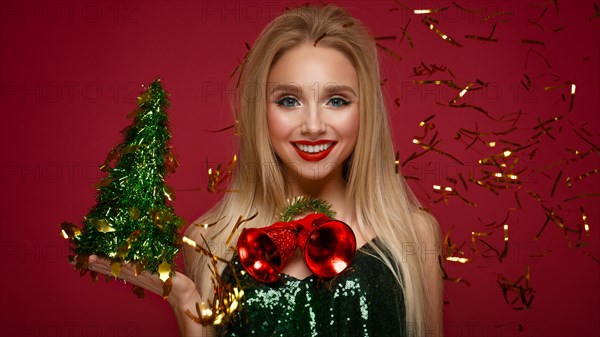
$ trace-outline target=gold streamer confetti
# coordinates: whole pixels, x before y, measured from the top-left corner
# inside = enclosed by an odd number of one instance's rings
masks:
[[[446,6],[448,7],[444,7],[435,9],[417,9],[413,10],[413,13],[417,15],[423,14],[427,14],[436,13],[447,10],[450,7]]]
[[[543,41],[528,39],[523,39],[522,38],[521,43],[526,44],[533,44],[542,45],[546,50],[546,46],[544,42]]]
[[[450,231],[445,235],[443,244],[444,246],[444,250],[445,254],[444,254],[446,261],[460,263],[462,264],[471,262],[471,259],[464,257],[465,253],[461,249],[463,245],[459,246],[451,242],[449,235]]]
[[[402,45],[402,43],[405,37],[406,37],[410,47],[414,49],[414,45],[410,36],[407,29],[411,21],[411,19],[409,19],[407,23],[403,29],[402,30],[402,36],[400,39],[399,45]]]
[[[238,285],[237,287],[233,287],[222,280],[219,271],[217,263],[219,262],[227,263],[232,270],[234,270],[231,262],[213,254],[204,237],[202,236],[206,249],[192,240],[184,236],[182,242],[193,247],[196,251],[205,255],[209,260],[209,268],[212,274],[213,292],[213,299],[207,302],[196,303],[196,316],[190,310],[186,310],[186,315],[197,323],[204,325],[220,325],[225,323],[232,317],[239,306],[239,302],[243,299],[244,291],[239,287],[239,281],[235,273],[233,275]]]
[[[376,46],[384,51],[396,59],[396,60],[401,61],[402,59],[402,57],[398,54],[392,50],[385,46],[380,44],[381,43],[376,43]]]
[[[531,305],[534,298],[535,290],[530,285],[530,268],[527,264],[525,274],[521,276],[514,282],[509,281],[506,277],[499,275],[497,279],[497,283],[501,290],[506,303],[512,305],[513,310],[526,310],[531,309]],[[514,298],[509,299],[511,293],[515,294]],[[520,301],[519,305],[515,304]],[[521,282],[525,283],[522,286]]]
[[[491,33],[486,37],[475,35],[465,35],[465,38],[472,39],[489,42],[498,42],[498,40],[492,37],[495,32],[496,26],[496,24],[494,24],[492,28]]]
[[[250,221],[254,219],[258,214],[258,212],[257,212],[250,217],[245,219],[240,216],[239,217],[230,234],[227,240],[226,241],[226,245],[229,245],[232,239],[234,234],[242,223]]]
[[[542,54],[530,47],[528,50],[526,57],[525,64],[525,69],[527,69],[528,64],[529,60],[529,57],[531,53],[535,54],[541,58],[544,62],[546,66],[550,69],[552,69],[552,67],[548,61]]]
[[[208,185],[207,190],[212,193],[225,192],[235,192],[232,190],[228,190],[220,186],[225,185],[231,178],[233,174],[237,160],[237,156],[234,154],[232,159],[227,163],[224,169],[221,169],[221,164],[219,163],[215,169],[209,167],[208,172]],[[205,164],[208,166],[208,159]]]
[[[444,40],[453,45],[458,47],[462,47],[462,45],[461,45],[452,38],[449,36],[441,32],[439,29],[435,27],[433,23],[434,21],[430,19],[424,18],[422,21],[429,29],[433,31]]]
[[[444,282],[445,281],[447,281],[457,283],[462,282],[466,284],[468,286],[470,286],[470,282],[460,277],[450,277],[446,271],[443,265],[442,258],[441,256],[438,256],[438,263],[442,272]]]
[[[587,217],[585,213],[584,209],[581,205],[580,210],[581,214],[583,223],[584,225],[584,230],[586,237],[589,237],[590,235],[589,229],[590,231],[588,220],[587,222]]]

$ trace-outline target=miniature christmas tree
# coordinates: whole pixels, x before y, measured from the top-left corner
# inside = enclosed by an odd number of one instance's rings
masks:
[[[166,109],[170,106],[167,94],[158,79],[143,91],[138,99],[137,107],[128,117],[133,118],[133,122],[122,131],[124,141],[109,152],[105,162],[100,166],[100,170],[108,174],[97,183],[97,202],[84,219],[84,226],[81,230],[73,224],[65,223],[61,224],[63,237],[71,239],[74,246],[74,252],[79,256],[88,256],[93,254],[110,259],[113,268],[113,275],[117,276],[122,263],[129,262],[135,263],[137,271],[147,270],[153,273],[160,273],[161,280],[166,281],[173,272],[173,259],[181,246],[181,228],[184,220],[176,215],[170,201],[174,199],[174,190],[164,183],[166,175],[175,171],[177,162],[168,143],[171,137]]]

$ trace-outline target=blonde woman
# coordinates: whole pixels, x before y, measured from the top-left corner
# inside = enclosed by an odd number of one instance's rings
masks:
[[[217,253],[227,254],[224,244],[239,216],[248,217],[258,214],[246,227],[264,227],[274,222],[286,200],[298,196],[314,196],[329,202],[338,219],[348,224],[355,234],[358,248],[350,268],[331,280],[322,280],[311,273],[299,251],[285,265],[281,273],[281,281],[274,284],[263,284],[245,275],[245,301],[237,317],[217,332],[230,336],[443,336],[442,305],[442,278],[438,263],[440,246],[438,225],[430,215],[422,210],[400,174],[395,173],[392,138],[381,88],[377,51],[372,37],[360,22],[338,7],[328,6],[305,6],[286,11],[263,30],[242,65],[238,88],[239,154],[238,166],[232,188],[239,192],[229,194],[195,223],[211,223],[219,220],[218,225],[205,229],[191,225],[185,235],[199,243],[205,237]],[[184,313],[188,309],[195,313],[195,304],[212,296],[212,283],[205,256],[188,247],[184,251],[186,273],[192,280],[179,273],[175,278],[169,301],[177,318],[182,335],[212,335],[215,331],[195,323]],[[123,271],[123,277],[158,294],[162,292],[161,281],[154,276],[133,277],[131,271]],[[110,269],[103,259],[93,258],[92,268],[108,273]],[[232,261],[239,267],[237,256]]]

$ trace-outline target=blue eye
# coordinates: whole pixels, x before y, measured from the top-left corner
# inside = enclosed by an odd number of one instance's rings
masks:
[[[277,101],[274,102],[277,104],[286,107],[291,107],[300,105],[296,98],[290,97],[285,97]]]
[[[335,98],[331,98],[328,102],[328,104],[330,104],[335,107],[341,107],[350,104],[350,102],[346,100],[339,97],[333,97]]]

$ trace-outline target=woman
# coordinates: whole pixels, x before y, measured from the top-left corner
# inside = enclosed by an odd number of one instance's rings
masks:
[[[246,289],[246,305],[224,333],[266,335],[329,335],[333,333],[341,336],[424,335],[442,335],[442,278],[438,263],[439,247],[439,230],[434,219],[422,210],[401,176],[395,173],[393,144],[380,84],[379,68],[375,44],[364,25],[336,6],[305,6],[287,11],[266,27],[243,62],[238,86],[239,162],[232,188],[239,192],[225,194],[224,199],[195,223],[219,223],[206,229],[191,225],[185,235],[199,243],[205,237],[213,247],[223,247],[239,216],[249,217],[255,213],[259,214],[245,227],[264,227],[276,221],[277,213],[289,198],[302,195],[317,197],[329,201],[338,219],[347,223],[354,231],[359,249],[347,279],[333,280],[329,293],[320,291],[320,297],[302,304],[308,311],[290,304],[290,298],[281,296],[264,297],[274,292],[309,291],[318,284],[306,285],[298,282],[315,279],[299,253],[284,266],[282,275],[294,289],[280,285],[268,286],[255,283]],[[185,309],[194,312],[195,303],[211,296],[212,286],[205,256],[188,247],[184,251],[186,271],[194,283],[181,274],[175,276],[170,300],[183,335],[204,335],[213,331],[195,323],[185,315]],[[129,281],[161,294],[161,284],[155,276],[145,275],[139,280],[125,274]],[[324,317],[315,317],[313,307],[336,305],[319,311],[332,313]],[[100,261],[95,269],[109,268]],[[327,324],[335,326],[334,330],[323,330]],[[228,250],[216,249],[222,257]],[[340,296],[351,292],[361,296]],[[356,326],[345,322],[362,322]],[[381,279],[373,279],[376,272]],[[342,330],[349,325],[353,330]]]

